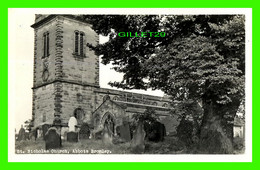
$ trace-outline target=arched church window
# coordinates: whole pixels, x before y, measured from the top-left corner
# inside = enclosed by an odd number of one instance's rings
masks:
[[[84,33],[79,31],[75,31],[74,34],[74,54],[77,56],[84,57],[85,53],[84,55],[84,49],[85,35]]]
[[[43,35],[43,57],[45,57],[49,56],[49,32],[45,32]]]
[[[80,35],[80,56],[83,56],[84,55],[83,51],[84,52],[83,46],[84,48],[83,44],[84,44],[83,40],[84,42],[84,33],[81,32]]]
[[[75,34],[75,54],[77,55],[78,54],[78,50],[79,38],[79,32],[76,31]]]

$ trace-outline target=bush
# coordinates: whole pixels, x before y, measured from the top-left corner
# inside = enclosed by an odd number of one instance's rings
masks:
[[[177,135],[179,142],[184,144],[188,149],[192,149],[193,148],[197,145],[198,141],[198,126],[197,128],[196,123],[190,120],[188,120],[183,117],[180,122],[180,123],[177,128]]]
[[[233,148],[236,150],[241,150],[245,147],[244,144],[244,139],[239,137],[235,137],[233,140]]]

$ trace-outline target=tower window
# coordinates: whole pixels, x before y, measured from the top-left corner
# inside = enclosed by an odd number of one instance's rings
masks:
[[[77,32],[75,32],[75,54],[78,54],[78,50],[79,38],[79,33]]]
[[[45,32],[43,35],[43,48],[44,46],[43,51],[43,57],[45,57],[49,56],[49,32]]]
[[[74,54],[77,56],[83,57],[85,56],[84,52],[84,48],[85,34],[83,32],[75,31],[74,36],[75,36],[74,39]]]

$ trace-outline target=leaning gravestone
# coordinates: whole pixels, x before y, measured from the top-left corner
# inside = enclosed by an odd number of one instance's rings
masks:
[[[62,146],[61,139],[61,137],[59,133],[57,133],[57,129],[53,127],[50,127],[45,136],[45,146],[46,150],[50,149],[54,149],[59,148]]]
[[[145,134],[143,122],[139,121],[138,125],[135,131],[134,132],[130,147],[131,147],[131,151],[134,153],[144,153],[145,147]]]
[[[68,132],[67,135],[67,141],[70,142],[78,142],[78,133],[76,132]]]
[[[43,138],[45,141],[45,137],[47,132],[50,127],[50,125],[49,124],[46,124],[42,125],[42,132]]]
[[[70,117],[68,124],[69,128],[69,133],[71,131],[75,132],[76,131],[75,127],[77,124],[77,119],[74,117]]]
[[[79,138],[82,139],[89,139],[90,135],[90,128],[88,124],[87,123],[83,123],[81,126],[79,133]]]
[[[22,125],[19,131],[17,140],[19,141],[24,140],[26,140],[26,133],[24,128],[23,127]]]
[[[104,127],[102,134],[102,141],[104,144],[108,144],[109,145],[113,144],[112,141],[113,140],[111,131],[109,129],[107,124],[105,124]]]
[[[130,129],[129,124],[128,122],[123,122],[123,126],[122,124],[119,128],[120,128],[120,136],[123,140],[128,141],[132,140],[131,139]]]

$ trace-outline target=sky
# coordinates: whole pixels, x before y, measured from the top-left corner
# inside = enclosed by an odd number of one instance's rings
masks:
[[[34,30],[30,26],[34,23],[35,15],[33,12],[28,12],[20,11],[14,10],[9,10],[9,40],[8,44],[9,48],[8,55],[8,67],[9,101],[9,114],[12,114],[15,118],[15,123],[14,125],[17,131],[25,121],[31,118],[32,112],[32,97],[33,77],[33,72],[34,38]],[[120,81],[122,78],[122,74],[118,73],[111,69],[111,65],[106,66],[100,63],[100,86],[104,88],[113,88],[108,85],[108,81]],[[141,90],[132,90],[132,92],[142,93],[147,94],[159,96],[163,96],[163,92],[159,91],[155,91],[149,90],[145,91]],[[101,44],[106,41],[106,37],[100,37]]]

